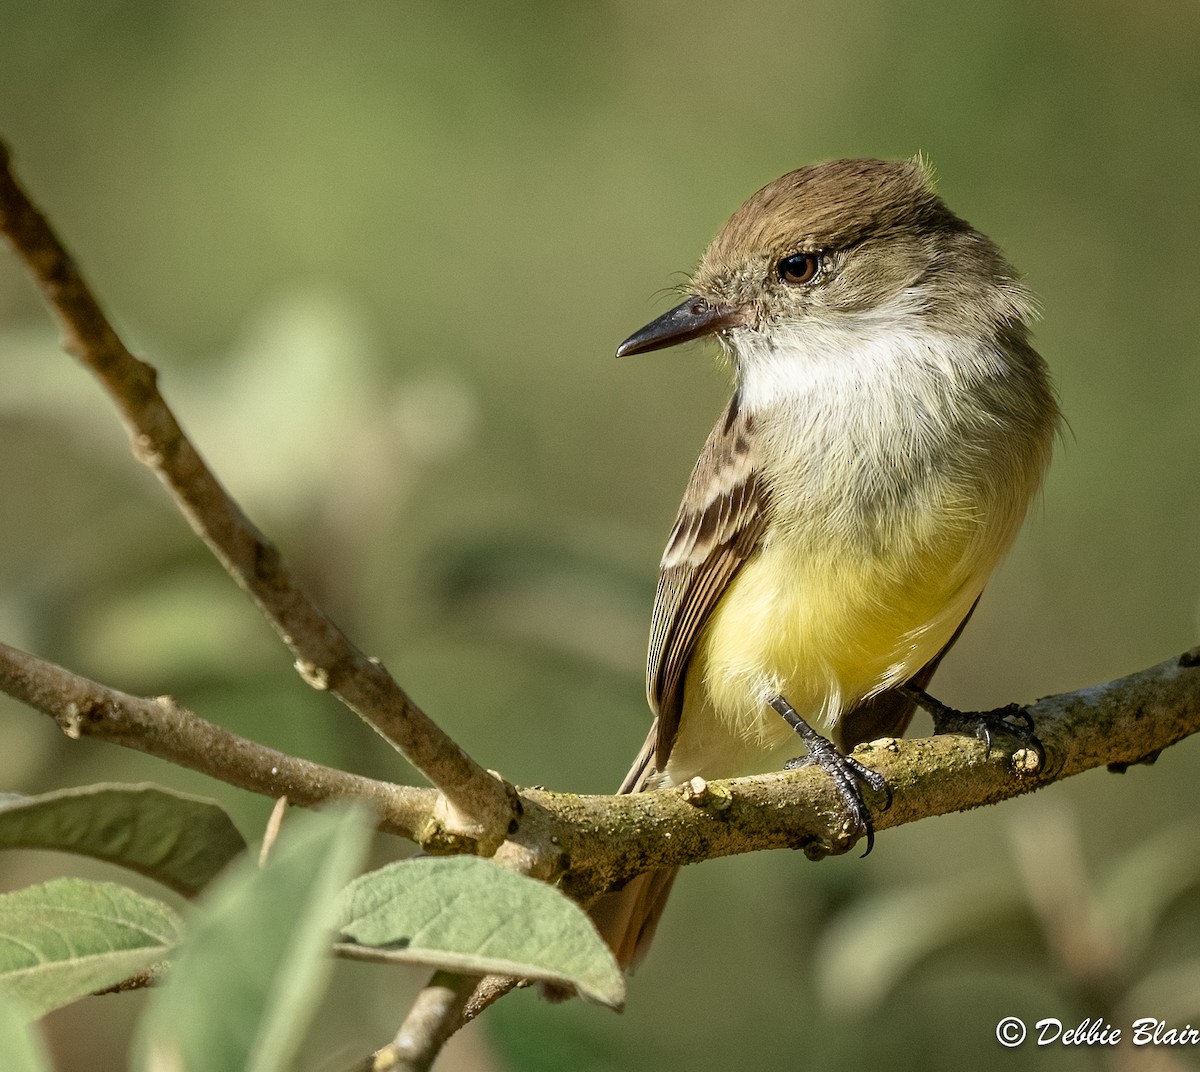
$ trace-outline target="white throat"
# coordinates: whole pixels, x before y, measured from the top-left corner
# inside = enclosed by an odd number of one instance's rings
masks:
[[[946,389],[969,389],[969,384],[1004,374],[1004,353],[988,338],[963,334],[954,336],[931,326],[920,310],[919,293],[909,291],[884,306],[864,311],[776,323],[768,330],[746,328],[733,331],[728,342],[738,371],[740,403],[747,412],[762,413],[783,405],[790,408],[805,397],[836,410],[849,408],[869,412],[874,402],[893,408],[898,396],[920,402],[945,396]]]

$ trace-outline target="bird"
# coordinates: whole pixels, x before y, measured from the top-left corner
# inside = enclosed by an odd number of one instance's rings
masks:
[[[655,720],[619,792],[630,793],[814,762],[829,772],[871,849],[873,831],[861,786],[890,794],[883,778],[848,754],[860,742],[902,735],[919,704],[953,715],[924,691],[970,617],[990,576],[1013,542],[1046,473],[1062,416],[1048,369],[1029,338],[1037,303],[996,244],[950,210],[936,191],[932,166],[920,155],[905,160],[842,159],[801,167],[762,187],[737,209],[703,254],[679,304],[625,340],[616,351],[621,358],[700,338],[715,338],[734,390],[700,451],[662,557],[652,615],[647,666],[647,698]],[[677,872],[649,870],[592,904],[591,916],[624,969],[645,956]]]

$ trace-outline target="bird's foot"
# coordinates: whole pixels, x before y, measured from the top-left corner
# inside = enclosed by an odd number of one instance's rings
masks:
[[[915,686],[905,685],[900,689],[932,716],[935,734],[955,733],[975,736],[985,744],[985,753],[990,755],[994,735],[1003,735],[1015,740],[1019,747],[1029,750],[1036,758],[1035,773],[1044,767],[1046,759],[1045,749],[1035,732],[1035,724],[1027,710],[1014,703],[994,710],[965,712],[949,707]]]
[[[780,714],[803,740],[807,749],[806,755],[789,760],[784,768],[790,770],[809,765],[817,765],[830,776],[841,798],[866,838],[864,857],[870,853],[874,844],[874,826],[860,786],[865,785],[886,797],[881,810],[886,810],[892,805],[892,791],[885,778],[880,774],[840,751],[831,741],[818,733],[781,697],[775,697],[769,703]]]

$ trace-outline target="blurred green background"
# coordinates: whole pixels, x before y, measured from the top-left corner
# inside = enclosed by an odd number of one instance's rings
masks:
[[[154,362],[184,424],[234,493],[340,622],[479,760],[517,782],[593,792],[615,787],[647,728],[641,665],[657,560],[690,465],[728,388],[697,346],[615,363],[614,345],[653,316],[730,212],[757,187],[800,164],[836,156],[929,154],[949,205],[1000,242],[1045,306],[1037,341],[1056,373],[1070,427],[1035,515],[937,681],[937,695],[960,706],[991,706],[1114,678],[1196,644],[1200,613],[1198,456],[1200,384],[1200,7],[1192,0],[1017,0],[988,4],[823,0],[734,5],[622,0],[598,3],[156,2],[3,0],[0,10],[0,125],[23,181],[56,224],[131,346]],[[515,994],[455,1041],[442,1066],[485,1070],[741,1068],[1151,1068],[1097,1047],[1000,1048],[993,1034],[1000,1017],[1200,1020],[1200,745],[1192,740],[1120,778],[1098,771],[1020,802],[885,833],[868,861],[770,853],[688,870],[622,1015]],[[336,705],[299,683],[283,650],[178,518],[154,479],[131,459],[108,402],[66,356],[18,265],[0,255],[0,637],[128,691],[172,694],[210,719],[275,746],[386,778],[410,778],[395,754]],[[66,742],[49,721],[3,699],[0,789],[29,791],[98,780],[154,780],[220,797],[253,837],[270,803],[105,745]],[[304,1067],[334,1070],[389,1036],[421,976],[343,965]],[[48,1021],[61,1068],[119,1069],[138,994],[87,1002]],[[6,890],[81,866],[65,858],[18,854],[0,861]],[[1157,1052],[1155,1068],[1200,1068],[1195,1053]],[[380,861],[404,848],[381,839]]]

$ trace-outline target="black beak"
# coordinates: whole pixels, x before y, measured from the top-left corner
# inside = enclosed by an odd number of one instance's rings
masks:
[[[698,296],[693,296],[653,321],[625,340],[615,352],[618,358],[663,348],[718,332],[725,329],[746,323],[745,309],[723,305],[715,305]]]

